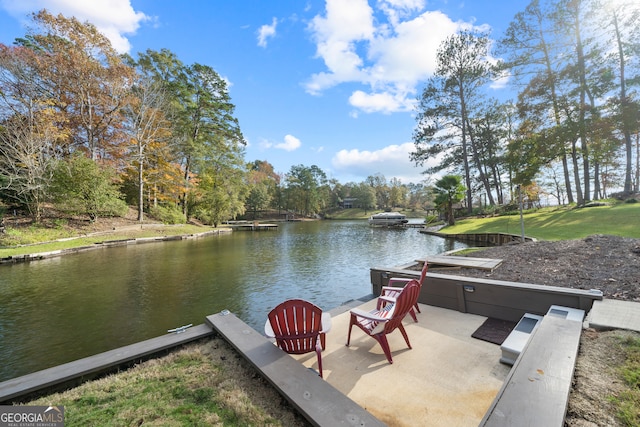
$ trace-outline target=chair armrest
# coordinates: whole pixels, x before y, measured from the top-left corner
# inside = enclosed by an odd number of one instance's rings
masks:
[[[378,300],[382,300],[389,303],[395,303],[397,299],[396,297],[393,297],[382,295],[378,297]]]
[[[331,315],[327,312],[323,312],[321,316],[321,318],[322,328],[320,332],[321,334],[329,332],[332,326],[332,322]]]
[[[395,302],[395,300],[399,295],[403,289],[404,288],[398,287],[382,287],[381,290],[380,296],[377,298],[383,298],[381,299],[387,298],[391,298],[394,300],[390,302]]]
[[[268,319],[266,320],[264,328],[265,336],[269,338],[275,338],[275,334],[273,330],[269,320]]]
[[[389,320],[389,318],[383,317],[378,316],[370,312],[365,311],[360,309],[355,308],[351,310],[350,311],[351,314],[356,316],[365,318],[369,320],[381,322],[385,322]]]

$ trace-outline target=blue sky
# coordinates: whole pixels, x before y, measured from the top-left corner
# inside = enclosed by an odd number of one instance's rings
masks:
[[[293,165],[317,166],[342,183],[363,181],[368,176],[381,172],[387,179],[398,178],[404,183],[419,182],[427,178],[408,158],[413,149],[412,134],[415,124],[415,100],[435,67],[435,53],[441,41],[459,29],[473,27],[490,31],[494,38],[500,38],[516,13],[523,10],[529,1],[479,0],[272,0],[108,0],[0,0],[0,43],[9,44],[25,34],[28,13],[43,9],[91,22],[110,38],[116,50],[134,55],[145,50],[170,49],[185,64],[201,63],[212,67],[229,82],[229,91],[244,135],[247,141],[246,161],[267,160],[280,173],[287,173]],[[510,97],[506,82],[496,82],[491,94],[502,99]]]

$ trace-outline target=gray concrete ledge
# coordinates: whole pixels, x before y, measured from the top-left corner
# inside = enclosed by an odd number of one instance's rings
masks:
[[[589,327],[599,330],[621,329],[625,330],[640,331],[640,303],[636,302],[619,300],[604,299],[600,301],[594,301],[593,306],[586,319]]]
[[[480,427],[526,427],[530,426],[563,427],[582,330],[582,322],[565,319],[553,316],[545,316],[514,365],[505,381],[503,386],[480,424]]]
[[[383,426],[384,424],[356,403],[318,376],[316,372],[309,369],[280,349],[233,314],[227,313],[207,316],[207,323],[228,342],[246,359],[288,400],[290,404],[314,426]]]
[[[147,359],[184,344],[213,335],[212,328],[203,324],[186,329],[185,332],[168,334],[85,358],[2,382],[0,386],[0,404],[9,404],[23,401],[31,397],[43,394],[48,394],[57,390],[68,388],[92,379],[98,376],[118,369],[132,363]]]

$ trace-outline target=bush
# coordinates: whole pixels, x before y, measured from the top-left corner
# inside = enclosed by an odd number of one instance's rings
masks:
[[[81,155],[75,155],[60,163],[55,170],[51,188],[51,196],[61,210],[74,214],[87,214],[93,222],[100,216],[123,216],[129,208],[122,199],[117,187],[113,181],[114,171],[107,167],[102,168],[95,162]]]
[[[125,216],[129,209],[127,203],[123,200],[115,198],[105,200],[101,207],[100,215],[104,217],[121,217]]]
[[[497,213],[500,215],[505,215],[509,216],[510,215],[519,214],[519,206],[517,202],[513,201],[509,203],[501,206],[497,209]]]
[[[179,206],[166,206],[158,205],[160,206],[151,207],[149,211],[150,215],[158,219],[166,224],[183,224],[186,222],[185,217],[181,210]]]

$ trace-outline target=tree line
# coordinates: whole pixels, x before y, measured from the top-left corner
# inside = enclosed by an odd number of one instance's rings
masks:
[[[140,221],[145,209],[161,211],[165,216],[199,216],[214,222],[242,210],[241,189],[244,140],[224,80],[210,67],[201,64],[185,65],[170,51],[146,51],[135,58],[118,55],[107,38],[92,25],[59,15],[55,17],[44,10],[32,15],[33,28],[12,46],[0,45],[0,181],[3,199],[26,209],[36,221],[40,220],[46,203],[52,203],[69,212],[87,214],[93,219],[100,215],[121,214],[128,204],[138,205]]]
[[[437,159],[438,163],[426,172],[454,171],[463,177],[466,207],[470,213],[476,197],[485,196],[489,205],[500,205],[513,198],[514,189],[519,185],[533,193],[539,193],[541,186],[550,187],[550,193],[560,204],[569,203],[585,204],[592,200],[606,198],[611,188],[622,188],[625,193],[638,192],[640,180],[639,153],[640,102],[637,89],[640,79],[640,6],[637,1],[571,0],[540,1],[532,0],[525,10],[516,15],[503,36],[493,45],[488,33],[466,30],[449,37],[438,48],[436,73],[427,82],[419,98],[417,122],[413,137],[415,148],[410,157],[420,165],[431,159]],[[507,77],[517,89],[517,100],[501,101],[488,96],[487,88]]]
[[[10,47],[0,43],[0,196],[4,203],[24,208],[38,222],[47,203],[73,214],[85,214],[94,219],[101,215],[120,215],[130,204],[137,207],[139,221],[148,213],[169,222],[182,222],[191,217],[212,224],[269,209],[310,216],[345,204],[366,209],[425,209],[438,202],[439,192],[425,182],[408,184],[376,174],[359,183],[342,183],[330,178],[317,166],[294,165],[287,173],[277,173],[267,161],[245,162],[245,143],[225,81],[213,68],[202,64],[184,64],[171,50],[148,50],[134,56],[117,54],[108,39],[91,24],[42,11],[32,15],[33,27]],[[496,206],[512,201],[514,188],[525,188],[532,200],[546,186],[559,203],[584,203],[607,196],[609,189],[620,186],[627,192],[638,191],[639,179],[638,155],[640,103],[636,86],[640,83],[640,7],[632,1],[569,0],[545,1],[533,0],[524,11],[517,14],[502,38],[494,45],[486,32],[462,31],[446,39],[438,49],[436,73],[428,80],[418,100],[412,160],[421,165],[435,158],[438,165],[425,170],[426,175],[443,172],[460,175],[465,193],[464,203],[469,212],[478,202]],[[487,88],[507,78],[518,88],[518,100],[505,102],[489,97]]]
[[[34,26],[11,46],[0,44],[0,196],[4,205],[24,208],[36,222],[41,220],[45,207],[50,204],[67,213],[88,215],[92,220],[105,215],[122,215],[130,205],[137,206],[140,222],[147,212],[168,222],[182,222],[192,217],[213,225],[243,214],[254,214],[267,208],[302,215],[313,215],[330,207],[340,206],[349,196],[366,209],[404,204],[406,194],[422,191],[422,185],[408,187],[394,180],[389,186],[383,176],[370,177],[368,184],[341,184],[331,179],[317,166],[295,165],[286,174],[276,173],[267,161],[244,162],[245,142],[225,82],[212,67],[197,63],[187,66],[170,50],[141,52],[135,57],[117,54],[108,39],[91,24],[43,11],[31,15]]]

